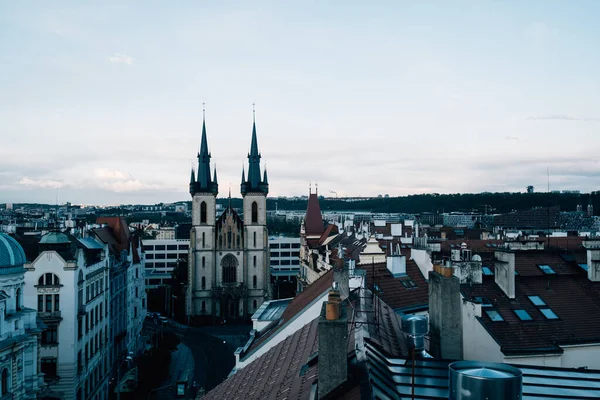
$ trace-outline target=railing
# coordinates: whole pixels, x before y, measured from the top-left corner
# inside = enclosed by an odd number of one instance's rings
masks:
[[[38,316],[42,319],[62,319],[61,315],[61,311],[52,311],[50,312],[38,312]]]

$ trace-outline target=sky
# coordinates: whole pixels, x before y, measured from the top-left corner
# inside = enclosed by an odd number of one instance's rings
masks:
[[[157,203],[189,200],[188,181],[200,141],[204,102],[209,146],[219,176],[220,196],[239,197],[241,171],[250,146],[254,102],[259,147],[269,175],[270,196],[308,195],[310,181],[325,196],[363,196],[435,193],[524,191],[528,184],[547,191],[549,171],[551,190],[598,190],[600,179],[600,33],[598,1],[529,0],[525,1],[305,1],[297,2],[265,1],[71,1],[0,1],[0,201],[89,204]]]

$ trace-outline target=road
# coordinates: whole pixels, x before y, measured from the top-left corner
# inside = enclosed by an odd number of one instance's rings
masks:
[[[225,380],[235,365],[234,351],[237,346],[244,341],[243,339],[247,334],[251,328],[248,326],[241,326],[209,327],[182,329],[167,325],[162,329],[166,332],[173,332],[180,338],[181,342],[191,350],[194,360],[194,380],[198,386],[203,388],[208,391]],[[155,324],[146,322],[151,326]]]

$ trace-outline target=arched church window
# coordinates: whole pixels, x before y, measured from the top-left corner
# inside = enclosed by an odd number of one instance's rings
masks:
[[[232,283],[236,282],[237,259],[231,254],[227,254],[221,261],[222,273],[222,277],[223,283]]]
[[[223,246],[223,239],[222,235],[219,235],[219,248],[222,248]]]
[[[253,235],[253,244],[255,248],[256,246],[256,232],[254,232]]]
[[[15,293],[16,309],[18,311],[22,310],[21,309],[21,305],[22,299],[21,300],[22,295],[22,291],[21,288],[17,288]]]
[[[233,246],[232,238],[232,234],[231,227],[228,228],[227,237],[227,246],[228,248],[232,248]]]
[[[203,255],[202,260],[202,268],[205,268],[205,258]]]
[[[205,234],[203,231],[202,236],[202,248],[206,247],[205,246]]]
[[[241,239],[241,235],[237,235],[237,246],[238,248],[242,247],[240,245]]]
[[[207,221],[207,207],[206,202],[203,201],[200,206],[200,222],[202,223],[206,223]]]
[[[202,277],[201,280],[201,286],[202,290],[206,289],[206,281],[205,277]]]
[[[257,277],[255,274],[253,277],[253,288],[256,289],[257,287]]]
[[[253,267],[256,267],[257,257],[255,256],[253,256]]]
[[[205,301],[202,301],[201,306],[201,310],[203,314],[206,312],[206,305]]]
[[[258,221],[258,207],[256,202],[253,202],[252,205],[252,223],[257,223]]]

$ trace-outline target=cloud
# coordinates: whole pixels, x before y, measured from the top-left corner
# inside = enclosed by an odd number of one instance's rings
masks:
[[[600,121],[600,118],[593,118],[577,117],[565,115],[548,115],[546,116],[531,116],[526,119],[529,120],[553,120],[574,121]]]
[[[118,53],[114,53],[109,59],[110,62],[118,64],[122,64],[131,65],[134,63],[135,59],[132,57],[126,54]]]
[[[29,186],[27,187],[48,188],[55,189],[64,187],[65,186],[64,182],[59,180],[43,179],[32,179],[27,177],[23,177],[19,182],[20,185]]]
[[[110,170],[103,168],[98,168],[94,170],[94,172],[95,176],[100,179],[113,180],[122,180],[131,179],[130,175],[126,173],[119,170]]]

